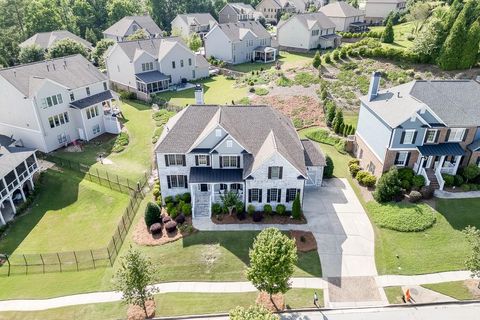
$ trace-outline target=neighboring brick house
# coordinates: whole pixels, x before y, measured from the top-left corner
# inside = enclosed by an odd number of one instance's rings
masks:
[[[65,39],[70,39],[75,41],[81,44],[89,50],[92,50],[93,48],[92,44],[67,30],[60,30],[56,31],[37,33],[23,42],[18,45],[21,47],[25,47],[33,45],[37,45],[46,51],[58,41]]]
[[[210,216],[212,203],[221,203],[221,195],[229,191],[237,192],[240,200],[247,206],[251,204],[261,211],[265,204],[271,204],[274,209],[277,204],[284,204],[289,211],[297,192],[302,199],[304,186],[321,186],[325,159],[316,145],[310,141],[300,139],[290,120],[270,106],[240,106],[192,105],[181,111],[167,123],[155,148],[159,179],[163,198],[191,192],[194,217]]]
[[[262,14],[254,9],[250,4],[236,2],[234,3],[228,3],[220,10],[218,15],[219,17],[219,23],[234,23],[244,21],[255,21],[262,17]]]
[[[341,44],[341,37],[336,34],[335,31],[336,26],[326,15],[321,12],[313,13],[295,14],[287,20],[279,23],[277,30],[277,38],[279,46],[283,47],[287,49],[291,48],[309,50],[320,48],[322,49],[331,48],[335,48]]]
[[[191,34],[196,33],[203,38],[217,22],[209,13],[190,13],[186,14],[181,14],[177,15],[175,19],[171,23],[172,33],[177,32],[184,38],[188,38]]]
[[[158,38],[152,39],[120,42],[111,47],[106,54],[106,65],[109,80],[119,89],[135,92],[138,98],[144,100],[148,100],[150,95],[158,92],[165,91],[189,81],[205,78],[209,76],[209,64],[202,55],[193,53],[184,43],[179,37],[172,37],[170,38]]]
[[[337,1],[339,2],[334,2],[320,8],[319,11],[325,14],[336,26],[336,31],[351,32],[362,32],[366,30],[365,13],[364,11],[358,9],[343,1]]]
[[[19,141],[21,140],[26,147],[38,149],[43,152],[50,152],[66,145],[78,139],[88,141],[99,136],[105,132],[117,134],[121,131],[120,123],[116,116],[118,112],[112,101],[113,97],[112,93],[109,89],[107,78],[82,55],[76,55],[11,67],[0,70],[0,90],[2,98],[0,102],[0,134],[10,136]]]
[[[365,20],[370,24],[378,24],[383,22],[388,16],[392,11],[398,11],[402,12],[406,10],[406,4],[407,0],[366,0],[365,7]]]
[[[103,32],[104,37],[119,42],[127,40],[128,36],[134,34],[137,30],[141,29],[145,31],[149,38],[157,38],[162,36],[163,32],[150,16],[146,15],[144,16],[127,16],[118,21]]]
[[[479,163],[480,133],[480,84],[473,80],[448,80],[414,81],[385,90],[379,91],[380,73],[373,73],[368,95],[361,98],[361,105],[355,140],[355,155],[360,159],[362,167],[378,176],[393,166],[414,168],[415,173],[425,176],[428,184],[443,189],[442,173],[457,174],[458,168],[472,163]]]
[[[260,22],[256,21],[249,21],[245,22],[219,24],[213,27],[209,33],[204,37],[205,53],[207,57],[214,57],[231,64],[236,64],[254,61],[265,62],[265,63],[275,61],[277,56],[277,50],[271,46],[272,40],[270,33],[264,28]]]

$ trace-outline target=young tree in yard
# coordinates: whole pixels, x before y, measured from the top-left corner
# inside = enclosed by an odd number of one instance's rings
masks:
[[[292,205],[292,217],[297,220],[301,218],[301,213],[302,209],[301,208],[300,197],[299,193],[297,193]]]
[[[20,49],[19,57],[18,58],[20,63],[24,64],[43,60],[44,58],[44,53],[45,55],[44,49],[39,46],[35,44],[33,45],[27,46]]]
[[[225,194],[221,194],[220,196],[223,206],[228,209],[230,215],[231,215],[235,206],[239,200],[239,197],[237,193],[232,191],[230,191]]]
[[[92,58],[93,60],[99,67],[104,68],[105,66],[104,55],[110,46],[112,46],[116,43],[111,39],[103,39],[99,41],[98,41],[93,51],[92,52]]]
[[[333,122],[335,118],[336,112],[336,106],[334,102],[332,101],[328,101],[327,104],[327,117],[326,122],[327,120],[327,126],[331,127],[332,125],[333,127]]]
[[[188,45],[190,49],[194,52],[197,52],[202,46],[202,41],[200,37],[197,33],[193,33],[189,38],[188,41]]]
[[[333,161],[330,156],[327,155],[326,158],[326,165],[324,169],[324,173],[323,177],[327,179],[331,178],[333,177],[334,165]]]
[[[153,284],[154,276],[156,271],[152,263],[148,258],[143,256],[139,250],[130,247],[126,255],[121,258],[120,267],[116,273],[114,279],[114,285],[117,290],[122,292],[122,298],[125,303],[135,305],[142,307],[146,316],[147,314],[146,302],[153,299],[153,295],[156,291],[155,289],[149,286]]]
[[[85,39],[94,45],[96,44],[98,40],[96,35],[92,28],[86,28],[85,35]]]
[[[463,54],[461,59],[459,59],[461,64],[461,68],[466,69],[474,66],[478,61],[480,42],[480,25],[479,21],[475,21],[471,26],[468,32],[467,39],[464,49]]]
[[[316,51],[316,52],[313,58],[312,64],[315,69],[318,69],[321,65],[321,56],[319,51]]]
[[[409,10],[409,14],[408,12],[407,19],[408,21],[413,23],[414,27],[413,32],[414,34],[418,34],[423,25],[430,14],[430,7],[428,3],[420,2],[416,2]]]
[[[382,35],[382,42],[385,43],[393,43],[394,41],[394,34],[393,25],[391,19],[389,19],[385,28]]]
[[[256,306],[251,306],[247,309],[239,306],[229,312],[229,320],[278,320],[279,318],[275,315],[274,315],[265,308],[259,305],[254,305]]]
[[[470,254],[465,262],[465,266],[471,273],[472,278],[480,278],[480,230],[473,226],[467,226],[463,231],[466,236],[471,248]],[[479,285],[480,288],[480,282]]]
[[[246,274],[247,278],[259,291],[263,291],[269,294],[272,301],[272,295],[279,293],[286,293],[290,287],[289,280],[293,274],[295,265],[298,258],[295,240],[291,239],[275,228],[267,228],[258,234],[249,253],[250,265],[247,269]]]
[[[136,40],[141,40],[148,39],[149,35],[147,33],[144,29],[138,29],[138,30],[134,32],[134,33],[127,37],[128,42],[129,41]]]
[[[376,201],[382,203],[392,201],[397,196],[401,193],[401,186],[400,188],[401,183],[399,179],[398,170],[394,165],[390,170],[382,175],[379,180],[376,187],[375,191],[373,195]]]
[[[56,42],[48,51],[47,55],[49,59],[61,57],[77,54],[81,54],[88,59],[88,54],[86,48],[81,44],[69,38],[65,38]]]
[[[336,111],[335,118],[333,121],[333,126],[332,124],[335,133],[340,134],[342,126],[344,121],[343,116],[343,112],[339,107]]]

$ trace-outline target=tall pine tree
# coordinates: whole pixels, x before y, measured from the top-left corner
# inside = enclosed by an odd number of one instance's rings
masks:
[[[477,63],[478,59],[480,43],[480,23],[476,20],[471,26],[468,32],[467,38],[461,59],[459,59],[461,69],[462,68],[469,68],[473,66]]]

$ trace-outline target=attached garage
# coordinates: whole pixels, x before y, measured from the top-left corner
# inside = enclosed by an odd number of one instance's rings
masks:
[[[305,182],[305,187],[317,187],[321,186],[323,180],[323,176],[324,168],[326,164],[325,158],[322,152],[319,148],[316,143],[309,140],[301,140],[304,149],[305,163],[307,170],[307,178]]]

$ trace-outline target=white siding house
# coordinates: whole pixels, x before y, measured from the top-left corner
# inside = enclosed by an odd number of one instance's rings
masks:
[[[236,3],[227,3],[219,12],[219,23],[234,23],[242,21],[254,21],[259,19],[263,15],[257,11],[249,4],[234,2]]]
[[[404,11],[406,8],[406,0],[366,0],[365,9],[365,14],[367,23],[371,24],[375,24],[380,23],[393,11]]]
[[[277,29],[277,36],[278,42],[281,47],[309,50],[320,48],[336,48],[340,43],[340,37],[335,32],[336,25],[321,12],[315,13],[296,14],[287,20],[280,23]]]
[[[205,52],[207,57],[214,57],[231,64],[236,64],[253,61],[270,62],[276,59],[277,50],[271,47],[271,36],[263,26],[259,22],[253,21],[244,22],[221,24],[216,25],[204,38],[205,46]]]
[[[181,84],[183,82],[204,78],[209,76],[209,64],[203,56],[194,53],[185,45],[181,39],[173,37],[174,38],[160,38],[136,41],[128,41],[115,44],[106,55],[106,65],[109,79],[117,88],[137,93],[137,98],[147,100],[150,94],[167,90],[169,90],[172,86]]]
[[[321,7],[319,11],[325,14],[336,26],[336,31],[353,32],[361,32],[366,29],[365,16],[365,12],[361,10],[355,8],[346,2],[342,1],[337,1]]]
[[[188,14],[181,14],[177,15],[175,19],[171,22],[172,32],[178,32],[182,37],[186,38],[190,36],[191,34],[196,33],[200,35],[203,38],[204,35],[210,31],[210,29],[218,22],[208,13],[190,13]]]
[[[0,103],[0,133],[21,141],[27,147],[35,148],[43,152],[50,152],[78,139],[89,141],[105,132],[120,133],[120,124],[115,116],[117,112],[112,103],[113,96],[109,89],[106,77],[81,55],[72,56],[17,66],[0,70],[0,92],[2,96]]]
[[[103,32],[104,38],[111,39],[118,42],[125,41],[127,37],[133,34],[138,30],[141,29],[145,31],[149,38],[156,38],[161,37],[163,32],[157,24],[153,20],[150,16],[126,16],[111,26]]]

